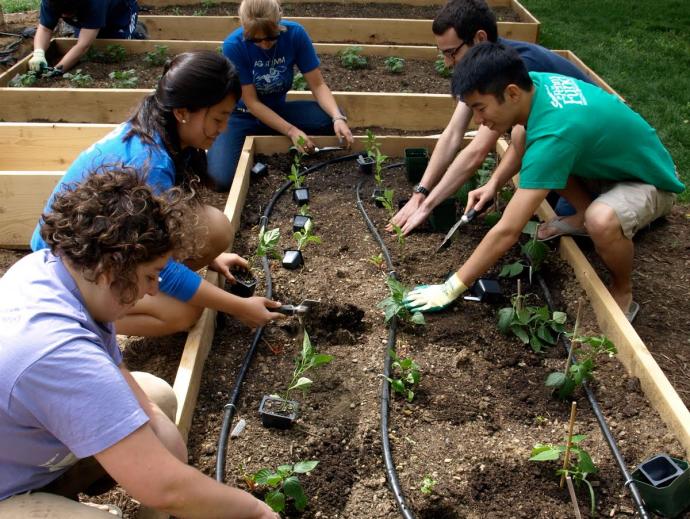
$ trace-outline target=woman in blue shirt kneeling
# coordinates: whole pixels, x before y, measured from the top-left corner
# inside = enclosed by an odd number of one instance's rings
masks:
[[[304,28],[296,22],[281,20],[282,12],[278,0],[242,0],[239,9],[241,27],[232,32],[224,41],[223,52],[237,67],[242,87],[242,98],[232,115],[232,123],[209,150],[209,173],[220,189],[228,189],[231,184],[246,135],[270,135],[281,134],[289,137],[295,145],[308,152],[314,150],[314,144],[307,135],[336,135],[350,145],[353,140],[346,118],[340,111],[332,94],[324,80],[319,67],[320,63],[312,43]],[[286,94],[291,89],[295,65],[303,75],[316,101],[286,101]],[[303,147],[299,145],[300,137],[305,143]]]
[[[227,58],[209,50],[179,54],[167,65],[155,91],[144,99],[133,116],[79,155],[58,184],[46,205],[45,212],[49,211],[55,195],[68,184],[81,182],[89,172],[124,166],[146,170],[146,182],[159,193],[178,185],[196,195],[196,239],[203,243],[196,255],[181,262],[170,261],[161,272],[160,293],[143,297],[116,324],[117,333],[128,335],[160,336],[190,329],[206,307],[231,314],[252,328],[284,316],[270,310],[281,305],[264,297],[239,298],[202,279],[195,271],[206,266],[218,272],[232,282],[231,267],[248,267],[247,261],[235,254],[225,252],[232,236],[230,222],[221,211],[202,202],[199,193],[202,181],[208,181],[205,151],[224,130],[241,93],[238,77],[234,67]],[[34,251],[47,247],[40,233],[40,221],[32,235],[31,246]]]

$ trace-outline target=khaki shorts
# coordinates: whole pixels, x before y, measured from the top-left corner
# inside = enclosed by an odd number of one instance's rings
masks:
[[[616,214],[620,222],[624,236],[631,240],[637,232],[655,220],[670,213],[676,198],[676,194],[671,192],[661,190],[652,185],[639,182],[624,182],[586,181],[587,186],[594,192],[601,193],[593,201],[602,203],[612,208]]]

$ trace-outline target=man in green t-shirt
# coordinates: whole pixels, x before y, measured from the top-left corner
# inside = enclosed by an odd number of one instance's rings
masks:
[[[523,157],[519,185],[499,222],[490,230],[464,265],[443,284],[419,286],[408,294],[405,304],[411,309],[423,311],[440,310],[457,298],[469,285],[490,268],[518,239],[523,228],[550,190],[555,190],[575,207],[576,213],[559,221],[559,225],[590,235],[596,249],[611,273],[610,293],[631,320],[639,307],[632,298],[633,235],[653,220],[670,213],[676,194],[686,189],[677,176],[673,161],[651,126],[616,97],[595,86],[568,77],[550,73],[529,73],[515,51],[496,43],[483,43],[472,48],[457,67],[453,78],[452,91],[472,109],[477,123],[503,134],[515,125],[525,126],[524,142],[511,142]],[[509,179],[495,174],[486,185],[469,194],[467,209],[481,209]],[[547,228],[541,238],[546,238],[556,230]]]

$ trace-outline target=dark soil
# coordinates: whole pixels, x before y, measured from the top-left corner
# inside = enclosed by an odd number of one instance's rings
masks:
[[[381,311],[374,306],[387,295],[383,273],[368,260],[379,252],[355,205],[354,187],[360,178],[352,161],[313,173],[307,180],[312,199],[309,210],[323,243],[305,248],[305,269],[286,272],[276,261],[272,265],[275,299],[294,304],[308,297],[322,302],[305,321],[316,350],[335,356],[332,362],[309,375],[315,381],[311,393],[291,395],[301,402],[300,419],[290,431],[263,429],[257,411],[262,395],[285,390],[301,342],[298,324],[293,318],[267,327],[238,401],[238,417],[247,420],[246,432],[228,445],[225,482],[244,488],[242,473],[306,459],[321,461],[311,475],[300,477],[310,501],[304,517],[391,518],[399,515],[386,483],[381,454],[378,399],[387,334]],[[389,434],[403,490],[417,518],[572,517],[568,493],[559,489],[555,463],[528,462],[529,452],[536,442],[561,443],[567,428],[570,404],[553,399],[543,385],[544,376],[563,365],[563,350],[559,346],[539,355],[496,330],[496,306],[462,301],[443,313],[428,315],[426,327],[400,326],[397,353],[414,358],[422,369],[422,382],[412,403],[392,398]],[[635,325],[663,369],[662,356],[681,360],[688,348],[688,234],[687,207],[678,207],[666,223],[638,236],[636,264],[637,298],[643,306]],[[683,458],[683,450],[651,408],[639,385],[616,360],[601,359],[593,388],[629,468],[660,451]],[[224,406],[252,336],[249,330],[230,319],[224,319],[207,362],[189,440],[190,463],[213,476],[219,430]],[[393,237],[382,231],[387,215],[367,200],[374,181],[367,177],[362,191],[365,205],[394,257],[395,269],[405,285],[439,281],[468,257],[487,229],[479,222],[464,227],[446,252],[430,256],[443,235],[422,230],[408,238],[402,255]],[[590,478],[595,486],[599,516],[632,517],[634,507],[586,400],[578,393],[577,433],[588,435],[582,445],[592,456],[600,471]],[[246,257],[255,249],[258,219],[274,189],[282,182],[289,160],[284,156],[258,158],[269,164],[269,176],[254,183],[249,190],[235,250]],[[148,370],[172,382],[184,336],[154,340],[128,340],[124,352],[130,368]],[[558,307],[574,317],[576,300],[584,295],[570,269],[553,253],[542,270],[554,293]],[[291,219],[298,209],[287,195],[278,201],[268,227],[281,227],[281,247],[292,246]],[[384,184],[395,189],[396,199],[410,194],[410,187],[400,169],[384,172]],[[138,506],[117,490],[101,498],[122,505],[132,518]],[[582,333],[598,334],[591,310],[586,306]],[[438,481],[431,497],[418,491],[426,474]],[[680,373],[673,382],[688,405],[688,379]],[[17,259],[21,253],[2,251],[0,267]],[[583,487],[577,493],[584,514],[589,502]],[[514,281],[501,281],[506,295],[515,291]],[[535,293],[532,303],[541,305],[536,286],[525,289]],[[679,360],[670,367],[681,371],[686,365]],[[501,264],[518,257],[515,248]]]
[[[413,6],[401,4],[358,4],[343,2],[341,3],[325,3],[321,4],[307,3],[299,4],[285,3],[281,6],[285,17],[317,17],[340,18],[383,18],[406,19],[434,19],[441,6]],[[214,2],[205,4],[148,8],[144,1],[140,9],[140,14],[171,15],[220,16],[236,16],[238,11],[239,3]],[[498,21],[515,22],[521,21],[517,13],[506,7],[492,8]]]

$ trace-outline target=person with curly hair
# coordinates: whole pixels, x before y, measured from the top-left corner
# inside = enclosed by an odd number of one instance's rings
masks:
[[[195,237],[205,244],[198,248],[196,255],[183,258],[181,262],[170,261],[161,274],[161,291],[144,297],[115,322],[119,334],[145,336],[160,336],[188,330],[195,324],[205,307],[231,314],[251,328],[285,317],[271,310],[281,304],[262,297],[240,298],[202,279],[195,271],[206,266],[218,272],[234,283],[231,268],[248,268],[248,262],[237,255],[225,252],[229,245],[233,231],[227,218],[220,210],[202,203],[199,191],[201,181],[208,181],[205,151],[226,128],[230,115],[241,94],[238,77],[232,64],[228,59],[211,50],[179,54],[167,65],[155,91],[145,97],[132,117],[79,155],[55,188],[46,206],[47,212],[53,199],[67,184],[80,181],[91,171],[118,164],[145,169],[147,181],[158,193],[176,185],[195,195],[197,228]],[[40,221],[31,238],[31,247],[34,251],[48,246],[40,232]]]
[[[217,517],[219,509],[226,512],[225,517],[253,519],[278,519],[266,504],[243,491],[220,484],[187,464],[188,456],[184,440],[173,421],[178,403],[170,385],[148,373],[130,372],[123,363],[113,323],[124,316],[141,298],[158,294],[159,276],[170,258],[186,258],[195,248],[195,230],[187,191],[176,188],[156,194],[138,170],[122,167],[95,172],[79,183],[66,186],[54,197],[50,211],[44,213],[41,234],[48,247],[24,257],[11,267],[0,280],[0,517],[107,518],[113,515],[77,502],[77,494],[97,495],[118,484],[144,505],[181,517]]]
[[[311,152],[316,147],[308,135],[335,135],[348,146],[354,141],[346,117],[340,110],[320,70],[320,63],[311,40],[303,27],[294,21],[281,20],[282,10],[278,0],[242,0],[238,12],[241,25],[224,40],[222,51],[237,67],[242,87],[242,102],[238,103],[232,116],[232,122],[209,150],[209,173],[219,187],[226,189],[231,185],[246,135],[285,135],[302,151]],[[286,94],[292,87],[295,66],[302,74],[316,101],[286,101]]]

